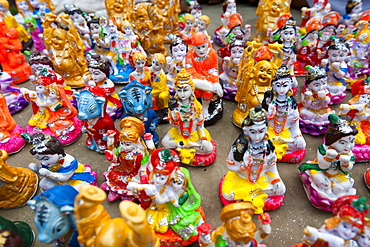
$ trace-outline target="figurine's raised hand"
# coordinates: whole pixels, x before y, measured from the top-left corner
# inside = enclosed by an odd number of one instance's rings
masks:
[[[322,90],[318,91],[318,96],[319,98],[323,98],[326,97],[327,92],[325,90]]]
[[[352,165],[350,168],[349,166],[351,158],[351,156],[347,155],[340,155],[340,157],[339,158],[341,167],[343,167],[350,170],[352,169]]]
[[[330,159],[335,159],[338,154],[336,150],[332,149],[331,149],[327,150],[327,151],[325,156]]]
[[[315,228],[308,226],[304,229],[304,235],[303,239],[306,244],[310,246],[316,242],[319,236],[319,231]]]
[[[304,96],[308,97],[312,97],[312,95],[313,95],[311,91],[305,91],[304,94]]]

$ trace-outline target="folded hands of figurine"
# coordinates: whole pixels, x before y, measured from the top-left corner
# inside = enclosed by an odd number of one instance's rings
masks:
[[[334,159],[335,159],[338,154],[336,150],[332,149],[331,149],[327,150],[325,157],[326,156],[328,158],[333,160]]]
[[[340,155],[339,159],[340,161],[341,166],[343,166],[347,168],[351,168],[349,167],[348,167],[350,163],[351,156],[347,155]]]

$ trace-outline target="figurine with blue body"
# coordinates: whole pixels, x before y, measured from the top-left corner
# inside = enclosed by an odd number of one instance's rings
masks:
[[[25,134],[21,135],[30,145],[30,152],[41,164],[30,163],[29,168],[44,178],[42,178],[39,184],[40,188],[44,191],[56,186],[63,184],[68,184],[72,186],[77,190],[84,184],[89,183],[96,184],[97,180],[97,174],[93,171],[89,165],[80,164],[75,157],[65,153],[62,145],[58,139],[52,136],[39,133],[31,135]]]
[[[122,108],[122,104],[118,96],[115,92],[115,84],[109,79],[110,71],[109,73],[110,68],[108,62],[99,58],[96,59],[92,58],[89,62],[89,69],[92,80],[87,83],[91,86],[98,86],[103,89],[106,94],[108,102],[107,103],[107,108],[106,110],[108,114],[113,120],[117,119],[121,117],[123,113]]]
[[[35,234],[31,227],[26,222],[20,221],[12,221],[0,216],[0,242],[2,246],[6,247],[8,246],[13,247],[32,247],[34,244],[35,238]]]
[[[116,133],[113,144],[115,147],[118,143],[118,139],[119,133],[115,127],[114,122],[109,116],[106,110],[108,102],[105,92],[100,87],[96,86],[89,86],[84,89],[74,93],[77,100],[79,111],[77,117],[83,121],[82,133],[83,132],[87,133],[86,145],[90,149],[99,153],[104,153],[104,151],[108,149],[107,138],[108,132],[112,131]]]
[[[222,203],[225,205],[239,201],[251,201],[256,208],[256,213],[260,214],[264,211],[274,210],[280,207],[283,203],[286,188],[280,176],[277,168],[275,148],[269,137],[267,132],[268,128],[268,123],[267,114],[260,104],[251,109],[242,124],[243,133],[235,140],[230,151],[227,159],[226,159],[228,171],[226,175],[221,179],[219,190]]]
[[[275,147],[275,151],[277,155],[277,161],[280,162],[299,163],[304,158],[306,151],[306,144],[299,127],[299,116],[298,105],[293,96],[292,95],[293,80],[291,76],[291,70],[284,64],[277,70],[272,82],[272,97],[268,99],[266,92],[264,102],[267,105],[263,105],[268,112],[267,118],[268,120],[268,133],[271,137],[271,141]]]
[[[348,69],[347,62],[345,61],[348,57],[350,50],[348,45],[342,41],[338,39],[332,39],[332,44],[328,48],[328,59],[322,59],[322,65],[324,66],[327,73],[327,89],[331,95],[331,99],[330,104],[334,104],[342,102],[343,98],[345,98],[346,94],[346,81],[348,77]]]
[[[153,140],[156,145],[159,139],[158,132],[157,134],[156,129],[159,123],[158,118],[156,113],[153,109],[149,109],[152,107],[152,93],[151,95],[152,88],[148,85],[144,85],[135,80],[133,80],[118,93],[119,97],[121,98],[125,114],[124,113],[123,117],[129,116],[133,116],[139,119],[144,122],[145,128],[145,133],[149,133],[153,135]]]
[[[340,197],[346,195],[356,195],[356,190],[353,186],[355,182],[349,172],[352,170],[355,163],[355,157],[351,150],[355,144],[356,136],[358,132],[356,126],[347,121],[343,116],[338,117],[336,114],[330,114],[329,117],[330,124],[327,128],[323,143],[318,146],[316,159],[302,164],[298,167],[300,176],[309,199],[314,206],[325,211],[331,211],[334,201]]]
[[[300,127],[301,131],[313,135],[318,135],[325,134],[326,129],[329,124],[328,115],[336,112],[329,106],[331,100],[331,96],[327,88],[327,75],[324,69],[320,64],[315,66],[307,66],[306,68],[308,73],[305,80],[305,86],[301,93],[301,102],[299,103]]]
[[[74,200],[78,193],[76,189],[69,185],[60,185],[51,188],[43,192],[29,201],[27,203],[35,213],[34,222],[38,232],[37,236],[37,240],[44,244],[52,244],[55,246],[59,246],[80,247],[80,246],[77,240],[78,233],[74,217]]]
[[[202,106],[195,96],[195,84],[186,69],[182,69],[176,79],[176,93],[174,97],[170,99],[168,116],[172,128],[167,133],[162,140],[162,145],[167,148],[176,149],[179,153],[180,158],[182,163],[194,166],[206,166],[212,164],[215,159],[216,153],[216,146],[209,133],[204,126],[205,117],[202,113]]]

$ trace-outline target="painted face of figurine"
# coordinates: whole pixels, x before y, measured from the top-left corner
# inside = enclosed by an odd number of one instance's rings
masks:
[[[48,98],[53,99],[51,100],[58,99],[58,94],[52,90],[49,90],[48,94]]]
[[[370,101],[370,95],[368,94],[362,94],[359,99],[358,102],[360,104],[368,105]]]
[[[199,31],[203,31],[206,30],[207,26],[207,24],[204,20],[200,20],[199,19],[198,24],[197,26]]]
[[[237,36],[242,35],[243,35],[242,31],[240,26],[236,26],[232,31],[233,34]]]
[[[369,44],[367,43],[363,44],[362,42],[356,42],[355,46],[356,56],[359,59],[364,60],[366,59],[365,55],[367,55],[367,51],[369,47]]]
[[[133,33],[132,27],[128,26],[125,26],[123,29],[125,34],[130,35]]]
[[[205,43],[200,45],[194,46],[194,50],[197,56],[201,58],[205,58],[208,54],[208,44],[207,42]]]
[[[271,10],[270,12],[273,17],[275,17],[279,16],[282,10],[282,2],[283,1],[277,0],[273,2],[271,6]]]
[[[26,1],[20,1],[22,2],[18,2],[17,5],[18,9],[19,9],[24,12],[30,9],[29,8],[29,7]]]
[[[285,29],[281,32],[281,36],[282,40],[290,42],[291,41],[295,38],[296,34],[295,32],[295,28],[294,27],[290,27]]]
[[[146,62],[147,61],[138,59],[135,61],[135,66],[136,70],[141,71],[143,70]]]
[[[36,89],[37,94],[44,94],[46,92],[45,88],[46,87],[40,84],[36,84],[35,87],[35,91]]]
[[[190,14],[194,16],[195,19],[199,18],[202,14],[202,10],[198,9],[192,9],[190,13]]]
[[[292,89],[292,80],[289,78],[283,78],[276,81],[274,81],[272,86],[274,91],[279,95],[286,95],[291,87]]]
[[[52,70],[51,66],[39,63],[38,64],[36,63],[34,64],[33,65],[32,63],[31,68],[36,75],[40,75],[39,74],[43,69]]]
[[[160,71],[163,67],[163,65],[156,59],[155,58],[152,62],[152,69],[155,71]]]
[[[70,15],[70,17],[74,23],[82,24],[86,21],[82,15],[77,13],[73,13],[75,14]]]
[[[349,53],[348,49],[342,49],[340,50],[330,50],[328,51],[328,55],[329,59],[333,62],[344,62],[346,58],[347,58]]]
[[[312,81],[308,86],[308,87],[311,91],[318,92],[327,88],[327,78],[325,78],[327,77],[316,80]]]
[[[171,181],[171,185],[174,190],[177,191],[181,191],[183,189],[185,180],[183,178],[177,177],[176,179],[172,179]]]
[[[318,32],[316,31],[312,31],[314,32],[310,32],[307,36],[306,39],[313,43],[315,43],[318,38]]]
[[[186,56],[187,51],[186,46],[185,44],[181,43],[177,45],[172,47],[172,56],[175,60],[179,62],[183,60]]]
[[[323,32],[320,38],[320,39],[322,42],[326,42],[329,41],[330,37],[330,33],[328,32]]]
[[[169,176],[168,175],[158,174],[160,173],[155,173],[153,177],[153,183],[157,186],[161,186],[165,185]]]
[[[182,85],[178,85],[176,89],[176,93],[180,100],[185,100],[190,98],[193,92],[193,90],[189,84],[180,84]]]
[[[265,85],[270,84],[271,81],[273,77],[273,69],[272,64],[264,60],[259,62],[255,65],[255,67],[254,78],[258,85]]]
[[[30,0],[30,4],[31,4],[33,8],[39,8],[41,4],[40,1],[41,0]]]
[[[134,150],[135,148],[135,144],[133,142],[127,141],[121,141],[120,144],[121,151],[125,152],[129,152]]]
[[[337,227],[337,232],[339,236],[340,237],[344,239],[344,240],[348,240],[353,238],[358,234],[360,230],[359,228],[354,226],[351,224],[344,221],[341,221]]]
[[[55,30],[54,31],[51,39],[53,47],[58,50],[62,50],[64,47],[66,40],[66,34],[64,30],[57,29]]]
[[[188,29],[190,29],[195,26],[195,22],[191,20],[186,20],[185,25],[187,26],[184,26]]]
[[[359,247],[370,247],[370,228],[366,226],[365,227],[364,232],[359,234],[357,238],[356,237],[356,241]]]
[[[62,157],[62,155],[60,154],[41,154],[35,154],[34,156],[38,161],[39,159],[40,163],[45,165],[50,166],[57,164]]]
[[[92,78],[94,82],[99,83],[97,82],[101,82],[107,79],[106,76],[106,74],[101,71],[101,70],[93,68],[89,68],[90,73],[91,77]]]
[[[226,12],[231,13],[236,13],[236,3],[234,2],[232,2],[228,4],[227,7]]]
[[[108,26],[108,27],[110,33],[114,33],[117,32],[117,28],[116,25],[115,25],[112,23],[111,22]]]
[[[242,47],[236,46],[230,49],[232,50],[230,50],[231,56],[229,56],[233,59],[235,58],[240,59],[242,57],[244,50],[244,48]]]
[[[264,138],[267,131],[267,128],[266,123],[258,123],[260,124],[255,124],[251,126],[247,126],[243,127],[243,131],[245,134],[245,135],[249,136],[252,142],[256,143],[261,142]]]
[[[362,2],[361,2],[358,4],[352,9],[351,14],[358,14],[362,12]]]
[[[100,25],[96,23],[92,23],[91,25],[90,23],[90,30],[91,34],[99,34],[101,29],[101,26]]]
[[[355,136],[353,135],[349,135],[351,136],[346,136],[341,138],[337,141],[332,144],[331,147],[333,147],[339,154],[343,153],[347,153],[351,151],[355,144]]]

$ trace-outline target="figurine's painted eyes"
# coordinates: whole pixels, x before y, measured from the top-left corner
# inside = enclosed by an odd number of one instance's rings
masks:
[[[92,113],[96,112],[97,109],[96,104],[93,104],[88,107],[88,112],[90,113]]]
[[[55,223],[54,227],[53,227],[52,232],[53,234],[60,233],[64,228],[65,230],[66,225],[65,227],[65,223],[62,218],[61,220],[60,218],[59,222]]]

